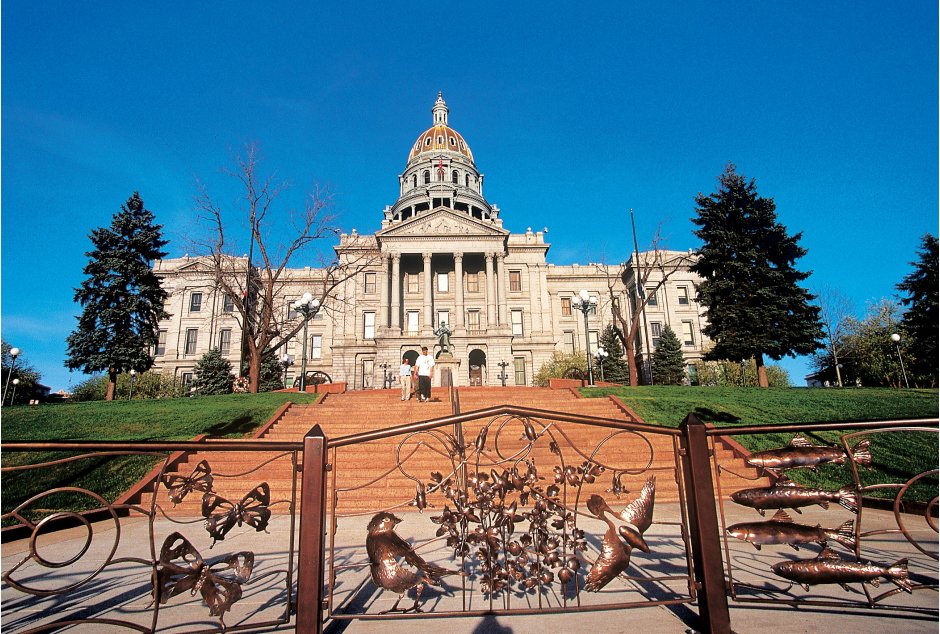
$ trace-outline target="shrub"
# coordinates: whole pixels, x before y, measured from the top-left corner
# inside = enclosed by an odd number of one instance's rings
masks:
[[[214,395],[231,393],[234,377],[231,363],[223,357],[219,349],[212,349],[204,354],[194,368],[193,392],[197,395]]]
[[[541,366],[535,375],[534,380],[534,385],[543,387],[548,386],[548,382],[550,378],[559,378],[563,377],[564,373],[571,368],[577,368],[582,372],[586,373],[586,364],[585,355],[578,353],[563,353],[557,351],[553,353],[553,358]]]

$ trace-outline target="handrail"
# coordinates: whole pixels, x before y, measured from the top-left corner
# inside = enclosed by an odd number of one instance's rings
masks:
[[[443,426],[456,424],[493,416],[511,415],[591,425],[629,431],[637,431],[678,437],[682,433],[678,429],[654,426],[649,424],[625,422],[617,419],[582,415],[508,405],[501,405],[459,414],[406,424],[384,429],[344,436],[327,440],[330,449],[371,441],[384,439],[404,434],[425,431]]]
[[[745,435],[749,434],[826,431],[834,431],[854,429],[876,429],[922,426],[939,427],[940,419],[936,418],[918,418],[914,419],[900,419],[873,421],[860,421],[826,422],[779,424],[715,427],[709,427],[705,433],[709,436]]]
[[[0,451],[35,451],[46,450],[79,451],[89,450],[102,451],[183,451],[194,450],[227,452],[232,451],[258,450],[273,451],[298,451],[303,449],[303,441],[228,440],[182,441],[141,441],[129,442],[110,440],[106,441],[17,441],[0,443]]]

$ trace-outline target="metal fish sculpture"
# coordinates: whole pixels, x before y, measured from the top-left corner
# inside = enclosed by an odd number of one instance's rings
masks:
[[[779,562],[771,566],[772,571],[780,576],[797,583],[808,591],[810,585],[829,583],[837,583],[846,590],[850,590],[846,584],[856,582],[867,582],[876,587],[880,585],[879,579],[884,577],[908,593],[912,593],[912,586],[908,576],[908,559],[902,559],[887,567],[871,563],[845,561],[835,552],[826,547],[816,558],[803,560]]]
[[[775,484],[769,487],[744,489],[733,493],[730,497],[736,503],[756,509],[763,516],[766,509],[792,508],[800,514],[799,508],[816,504],[820,505],[823,509],[828,509],[830,503],[837,503],[853,513],[857,513],[858,496],[856,491],[850,487],[844,487],[836,491],[805,487],[799,485],[786,478],[780,478]]]
[[[750,543],[760,550],[762,545],[786,544],[798,550],[800,545],[811,543],[825,544],[829,540],[835,541],[852,550],[855,546],[854,520],[848,520],[836,529],[830,529],[793,523],[791,518],[785,511],[779,510],[770,521],[741,523],[729,527],[727,531],[730,535]]]
[[[815,469],[820,465],[828,463],[839,464],[845,464],[846,455],[842,448],[834,447],[813,445],[801,435],[796,435],[787,446],[783,448],[756,452],[746,459],[747,463],[753,466],[780,470],[803,467]],[[872,458],[869,439],[864,439],[851,449],[851,457],[856,463],[868,467],[872,465]]]

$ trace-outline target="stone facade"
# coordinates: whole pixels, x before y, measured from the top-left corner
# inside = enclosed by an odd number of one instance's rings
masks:
[[[452,359],[443,357],[434,384],[450,381],[455,385],[499,385],[502,362],[510,385],[531,385],[535,373],[556,351],[585,352],[585,317],[570,303],[583,288],[598,299],[596,311],[588,316],[587,336],[594,351],[600,332],[612,322],[611,302],[627,306],[636,287],[637,267],[633,258],[625,265],[556,265],[545,262],[549,246],[542,230],[513,234],[504,228],[499,209],[483,198],[483,177],[464,138],[448,126],[448,109],[440,94],[432,109],[433,126],[420,135],[410,151],[396,203],[385,208],[380,229],[373,235],[343,234],[335,249],[340,262],[368,262],[360,272],[340,285],[308,325],[307,370],[320,370],[353,389],[382,388],[384,372],[395,373],[403,355],[415,356],[423,344],[439,353],[436,329],[445,322],[451,330]],[[239,368],[241,331],[234,305],[217,289],[198,257],[157,261],[155,267],[170,295],[166,310],[172,315],[160,324],[161,344],[155,352],[155,369],[189,380],[196,361],[211,347],[218,347]],[[673,272],[648,303],[638,350],[653,346],[661,328],[669,323],[682,341],[688,362],[701,358],[703,314],[695,300],[696,276],[687,270],[691,255],[669,250],[655,255]],[[289,305],[305,292],[323,287],[323,271],[308,267],[288,270],[287,283],[280,299],[285,329],[300,322]],[[299,373],[302,344],[298,335],[277,352],[295,358],[285,375],[289,383]],[[652,288],[663,278],[648,252],[639,254],[639,269],[650,272],[645,287]]]

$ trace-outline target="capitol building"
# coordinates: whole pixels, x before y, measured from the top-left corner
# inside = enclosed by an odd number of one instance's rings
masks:
[[[612,306],[619,305],[628,313],[636,295],[637,270],[653,255],[648,251],[624,264],[550,264],[545,258],[550,247],[544,232],[528,228],[516,234],[504,227],[504,213],[485,198],[483,178],[467,140],[449,125],[449,108],[440,94],[432,108],[432,125],[409,148],[404,172],[398,176],[398,199],[380,213],[381,225],[374,234],[344,233],[335,248],[340,263],[367,262],[356,274],[338,287],[307,325],[307,371],[320,370],[352,390],[382,387],[385,370],[396,372],[403,356],[416,357],[422,346],[441,352],[434,330],[446,323],[450,329],[451,356],[440,357],[434,385],[500,385],[504,367],[508,385],[532,385],[535,372],[557,352],[583,353],[588,341],[594,352],[600,333],[613,322]],[[154,351],[154,371],[173,374],[185,384],[192,380],[194,365],[210,348],[218,348],[237,370],[241,365],[241,327],[232,299],[223,294],[197,257],[158,260],[153,267],[170,295],[165,307],[170,316],[160,322],[159,344]],[[688,365],[702,358],[704,315],[695,298],[698,276],[688,270],[689,253],[666,251],[657,256],[681,263],[661,286],[661,274],[653,269],[642,291],[651,294],[641,322],[637,349],[645,363],[667,323],[679,337]],[[285,329],[297,325],[301,318],[290,307],[304,292],[323,286],[323,271],[313,266],[287,270],[285,289],[277,296]],[[289,385],[301,371],[302,330],[275,352],[294,361],[285,374]],[[586,320],[574,305],[582,288],[598,303]]]

